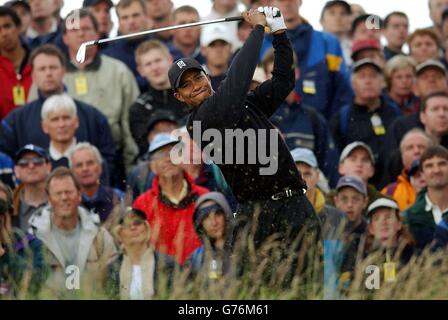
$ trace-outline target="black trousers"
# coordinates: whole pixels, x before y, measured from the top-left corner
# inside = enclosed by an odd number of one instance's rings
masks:
[[[239,237],[241,232],[247,232],[247,230],[255,230],[254,235],[254,243],[257,248],[270,236],[277,233],[286,244],[292,243],[297,237],[301,231],[304,232],[304,237],[308,236],[312,236],[317,240],[320,235],[321,223],[319,218],[315,212],[313,207],[307,198],[304,194],[296,194],[294,196],[277,200],[268,199],[244,202],[238,205],[236,217],[237,221],[235,236]]]

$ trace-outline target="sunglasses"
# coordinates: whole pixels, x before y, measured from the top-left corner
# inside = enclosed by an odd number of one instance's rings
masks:
[[[27,167],[31,164],[33,164],[35,166],[39,166],[43,165],[46,161],[44,158],[36,157],[38,158],[26,159],[22,159],[17,162],[17,164],[18,166],[23,168]]]

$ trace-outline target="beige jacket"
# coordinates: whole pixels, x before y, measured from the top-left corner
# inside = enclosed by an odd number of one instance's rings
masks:
[[[80,277],[80,289],[85,295],[82,297],[90,297],[101,288],[106,266],[115,256],[117,252],[113,239],[109,233],[102,227],[97,226],[88,211],[80,207],[78,211],[81,224],[81,231],[78,255],[76,265],[79,269]],[[43,242],[43,249],[46,265],[50,268],[50,273],[45,284],[46,290],[45,294],[48,294],[50,298],[56,296],[67,293],[67,282],[70,275],[74,271],[68,272],[64,259],[59,246],[51,230],[51,208],[47,206],[35,213],[30,220],[30,226],[35,236]]]

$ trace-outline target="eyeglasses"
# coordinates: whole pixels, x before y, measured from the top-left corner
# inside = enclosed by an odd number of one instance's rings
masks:
[[[38,158],[26,159],[22,159],[17,162],[17,164],[18,166],[23,168],[27,167],[31,164],[33,164],[35,166],[39,166],[43,165],[46,161],[44,158],[36,157]]]
[[[123,226],[125,228],[129,228],[133,226],[135,226],[135,227],[143,225],[145,221],[140,219],[134,219],[134,220],[128,223],[124,223]]]

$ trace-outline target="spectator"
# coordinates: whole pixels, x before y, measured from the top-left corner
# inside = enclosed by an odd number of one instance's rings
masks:
[[[100,181],[100,177],[102,173],[103,158],[96,147],[86,142],[76,144],[72,149],[69,155],[70,167],[79,182],[82,196],[82,205],[91,212],[98,215],[101,223],[107,230],[111,230],[114,223],[117,223],[116,219],[116,215],[112,214],[114,208],[120,204],[123,194],[120,190],[103,185]]]
[[[350,19],[350,23],[352,23],[354,19],[361,15],[366,14],[366,12],[364,8],[361,5],[352,3],[351,6],[350,4],[352,14],[351,15]]]
[[[152,299],[156,295],[158,275],[161,264],[169,270],[174,268],[175,263],[172,259],[157,252],[150,246],[149,242],[151,231],[144,212],[136,209],[129,209],[121,219],[118,225],[114,227],[113,234],[122,247],[121,253],[108,265],[105,291],[109,299],[136,300],[147,300]],[[160,261],[161,257],[165,260]]]
[[[375,185],[379,184],[379,180],[381,177],[381,171],[384,165],[385,156],[389,150],[384,148],[386,134],[389,126],[398,115],[400,111],[391,105],[387,105],[381,94],[382,85],[384,80],[381,67],[372,60],[368,59],[364,59],[356,62],[353,66],[352,85],[355,95],[353,104],[342,107],[333,117],[330,124],[336,143],[340,151],[348,144],[355,141],[362,141],[370,146],[375,157],[376,174],[372,181]]]
[[[185,260],[201,245],[201,243],[195,232],[193,224],[193,213],[196,200],[203,194],[207,193],[207,189],[197,186],[179,165],[174,165],[170,156],[171,150],[179,142],[168,134],[159,134],[154,139],[150,146],[149,152],[152,170],[156,175],[151,189],[139,196],[134,202],[133,207],[144,212],[149,222],[152,231],[151,236],[151,242],[156,250],[167,255],[175,258],[180,264],[184,264]]]
[[[434,233],[437,225],[442,221],[442,217],[446,216],[448,208],[448,150],[441,146],[435,145],[429,147],[420,158],[420,162],[422,173],[428,187],[418,194],[415,204],[403,212],[404,220],[416,241],[416,247],[421,251],[434,240]]]
[[[318,161],[319,167],[330,181],[331,186],[335,186],[338,178],[337,168],[337,162],[339,157],[339,153],[336,147],[328,124],[324,117],[314,108],[301,104],[295,91],[293,90],[270,118],[272,122],[281,132],[289,149],[291,150],[298,147],[307,148],[313,151]],[[273,58],[271,62],[265,61],[265,69],[270,70],[273,63]],[[268,53],[265,58],[270,60],[270,53]],[[298,70],[296,70],[296,77],[300,76]]]
[[[232,274],[231,270],[232,264],[231,257],[233,240],[233,234],[234,216],[223,194],[216,192],[210,192],[199,197],[195,206],[193,217],[194,226],[197,233],[202,240],[202,245],[194,251],[186,263],[190,268],[192,275],[201,276],[209,280],[206,282],[214,282],[224,277]]]
[[[354,40],[352,47],[351,60],[354,62],[364,59],[371,59],[382,68],[384,68],[386,61],[384,55],[380,42],[375,39],[370,38],[366,39]]]
[[[436,92],[431,94],[424,99],[422,103],[422,108],[420,114],[420,120],[424,127],[425,132],[426,132],[435,144],[441,144],[446,147],[448,147],[448,93],[444,91],[445,92]]]
[[[20,180],[20,184],[14,192],[13,201],[13,224],[24,232],[28,232],[29,228],[29,220],[32,215],[47,204],[47,196],[45,188],[45,182],[52,169],[48,153],[44,149],[34,145],[29,144],[19,150],[15,158],[15,165],[14,170],[16,177]]]
[[[36,299],[41,286],[45,280],[46,272],[43,261],[42,252],[42,243],[30,234],[25,234],[12,226],[12,192],[7,186],[0,182],[0,279],[2,279],[0,295],[0,299],[4,300],[13,299]]]
[[[397,272],[405,266],[413,256],[414,252],[415,241],[403,223],[399,213],[399,209],[397,205],[394,201],[387,198],[379,198],[369,206],[367,216],[369,220],[368,231],[364,242],[358,250],[352,254],[356,255],[358,251],[363,251],[359,258],[357,264],[363,259],[369,258],[370,264],[379,266],[381,270],[380,274],[384,275],[381,281],[390,282],[395,282],[397,279]]]
[[[408,36],[409,28],[409,20],[406,14],[402,12],[395,11],[388,14],[384,20],[384,29],[383,33],[387,41],[387,44],[384,48],[384,53],[386,61],[397,55],[403,54],[402,50],[403,46],[406,42]]]
[[[229,17],[240,16],[242,11],[238,6],[237,0],[214,0],[213,3],[212,8],[210,12],[207,16],[203,17],[203,20],[211,20],[225,18]],[[234,51],[241,47],[242,43],[239,40],[237,36],[237,22],[230,22],[226,24],[228,27],[228,35],[231,39],[231,46],[233,51]],[[280,9],[282,13],[284,11]]]
[[[400,144],[400,152],[403,169],[401,173],[397,178],[397,180],[389,184],[381,191],[383,194],[393,198],[398,204],[400,211],[402,211],[406,209],[414,203],[416,199],[417,191],[411,183],[409,174],[413,161],[418,160],[426,149],[432,144],[431,138],[419,128],[414,128],[405,134]]]
[[[150,27],[150,23],[146,14],[146,6],[144,0],[120,0],[116,6],[116,11],[119,22],[119,33],[123,35],[145,31]],[[105,54],[121,61],[130,68],[137,80],[140,92],[146,91],[148,84],[144,78],[138,72],[134,54],[138,46],[145,41],[153,37],[149,35],[147,36],[141,36],[114,42],[107,47],[103,52]]]
[[[383,23],[382,19],[378,16],[373,14],[362,14],[354,19],[352,23],[351,33],[352,35],[352,41],[354,42],[358,40],[373,39],[380,41],[382,33]]]
[[[203,67],[211,82],[212,88],[216,91],[223,80],[225,79],[228,68],[229,69],[232,50],[230,31],[227,27],[221,24],[217,24],[204,27],[201,37],[201,51],[206,60],[206,63]]]
[[[415,60],[418,65],[429,60],[437,60],[440,58],[439,54],[439,50],[440,44],[436,34],[432,30],[428,29],[416,29],[413,33],[409,35],[407,42],[409,46],[410,56]]]
[[[117,148],[117,156],[122,157],[126,168],[130,169],[137,154],[137,148],[131,135],[129,127],[129,109],[131,105],[139,95],[139,91],[137,83],[134,79],[130,70],[122,62],[99,53],[97,46],[90,46],[86,53],[86,61],[82,64],[76,63],[76,52],[83,42],[99,39],[99,26],[92,13],[84,9],[79,9],[76,14],[80,17],[79,23],[80,29],[64,29],[63,39],[68,48],[69,53],[66,60],[66,72],[64,79],[68,92],[72,97],[95,107],[107,117],[114,141]],[[126,177],[123,171],[122,178]],[[119,171],[114,174],[120,175]]]
[[[111,9],[115,6],[111,0],[83,0],[83,7],[92,13],[95,17],[98,23],[99,39],[108,38],[111,31],[113,27],[113,23],[111,17]],[[106,43],[102,44],[103,48],[109,44]]]
[[[101,282],[107,264],[117,252],[111,235],[103,228],[97,226],[89,213],[81,207],[81,195],[79,183],[71,171],[67,168],[62,167],[56,169],[51,173],[46,182],[46,188],[49,204],[31,218],[30,222],[34,235],[43,242],[45,260],[51,268],[51,272],[45,284],[45,288],[50,290],[60,298],[70,294],[66,286],[66,275],[65,271],[67,266],[74,265],[79,268],[81,287],[95,290]]]
[[[367,230],[367,221],[363,213],[367,208],[369,199],[367,193],[367,189],[365,183],[359,178],[355,176],[342,176],[338,182],[334,199],[335,206],[340,210],[346,214],[348,222],[344,231],[345,239],[345,252],[342,259],[342,263],[340,271],[343,273],[353,271],[356,263],[357,249]]]
[[[75,102],[66,94],[54,95],[46,100],[42,107],[41,115],[43,132],[49,136],[50,141],[48,149],[52,167],[53,169],[60,166],[69,167],[69,155],[72,149],[75,147],[77,140],[75,136],[76,132],[79,127],[79,119],[77,115],[77,110]]]
[[[306,196],[313,206],[314,210],[319,216],[323,226],[323,238],[326,239],[336,236],[337,230],[342,224],[345,218],[344,213],[332,206],[326,203],[325,195],[323,193],[317,186],[319,179],[320,171],[317,165],[317,160],[312,151],[304,148],[294,148],[291,152],[293,158],[299,171],[300,171],[307,185],[307,189]]]
[[[156,29],[161,28],[168,27],[173,25],[172,17],[173,5],[172,0],[145,0],[146,6],[146,14],[150,21],[152,25],[152,29]],[[164,42],[170,41],[172,37],[172,31],[166,31],[164,32],[160,32],[156,34],[156,38]]]
[[[299,15],[299,8],[302,1],[294,0],[281,1],[275,0],[271,3],[280,9],[284,17],[287,28],[287,34],[292,44],[297,57],[301,76],[296,82],[296,92],[301,96],[301,102],[305,105],[315,107],[328,120],[334,112],[340,109],[342,105],[350,103],[352,96],[346,66],[343,59],[340,44],[335,36],[317,31]]]
[[[129,126],[133,137],[138,146],[140,156],[147,152],[148,148],[148,142],[149,122],[156,111],[162,110],[171,113],[174,117],[173,121],[179,122],[181,124],[185,123],[188,111],[186,107],[174,98],[174,92],[171,88],[168,76],[168,70],[172,63],[172,59],[166,46],[158,40],[149,40],[141,44],[137,49],[135,54],[139,72],[150,84],[148,90],[140,95],[130,108],[129,115]]]
[[[389,60],[386,64],[384,71],[386,83],[386,89],[382,94],[389,104],[394,104],[404,115],[411,114],[418,112],[420,103],[418,98],[413,92],[414,87],[416,84],[416,64],[412,58],[401,55],[397,55]]]
[[[58,19],[54,17],[53,13],[55,12],[56,6],[56,2],[52,0],[29,0],[28,2],[30,6],[32,19],[29,27],[26,33],[27,42],[31,49],[35,49],[44,44],[53,44],[58,46],[62,51],[64,48],[62,38],[62,31],[58,23]]]
[[[65,72],[64,65],[64,58],[61,52],[55,47],[51,45],[45,45],[35,50],[31,55],[30,60],[33,80],[39,92],[39,99],[11,112],[1,123],[0,132],[0,149],[12,157],[22,147],[27,144],[34,144],[45,148],[49,148],[49,138],[42,129],[41,122],[41,118],[42,106],[47,98],[55,94],[62,94],[64,86],[62,81]],[[77,141],[88,141],[97,146],[107,162],[108,168],[110,172],[114,172],[115,160],[115,149],[107,120],[104,115],[92,107],[79,101],[75,101],[79,123],[79,127],[76,133],[76,137]]]
[[[359,141],[355,141],[346,146],[341,153],[338,171],[341,176],[355,176],[361,179],[367,187],[367,193],[369,201],[369,204],[381,196],[381,194],[374,185],[368,183],[375,173],[375,159],[371,149],[367,144]]]
[[[327,1],[322,10],[320,18],[320,22],[322,26],[324,31],[332,34],[337,37],[341,45],[341,48],[343,53],[343,57],[347,65],[347,66],[351,66],[351,62],[350,53],[351,49],[350,30],[350,17],[352,13],[350,5],[346,1],[340,0],[330,0],[332,1]]]
[[[176,30],[173,30],[173,37],[172,41],[168,46],[173,59],[174,61],[183,57],[188,57],[195,58],[200,64],[205,63],[205,58],[202,56],[199,43],[200,39],[201,31],[200,27],[192,27],[188,28],[184,28]],[[190,23],[195,23],[200,21],[200,17],[196,8],[186,5],[187,6],[182,6],[176,9],[173,14],[173,24],[178,25]]]
[[[430,17],[433,23],[434,24],[430,27],[428,29],[435,33],[440,41],[442,40],[442,29],[441,31],[442,23],[442,14],[444,10],[448,8],[448,1],[446,0],[428,0],[428,4],[430,13]]]
[[[5,3],[4,6],[10,8],[15,11],[15,12],[18,16],[20,19],[21,24],[20,25],[20,34],[25,35],[31,23],[31,8],[27,1],[19,0],[12,0]]]
[[[442,91],[447,93],[448,87],[447,72],[443,64],[438,61],[430,60],[417,66],[416,70],[417,78],[415,91],[415,95],[419,97],[420,101],[418,101],[419,111],[421,110],[421,100],[433,93]],[[420,112],[412,114],[400,116],[392,123],[389,129],[386,141],[387,141],[387,150],[393,150],[398,148],[400,141],[406,132],[415,127],[423,128],[424,127],[420,120]],[[398,175],[402,168],[398,168],[398,170],[393,172]]]
[[[21,40],[20,33],[21,22],[18,16],[12,9],[4,7],[0,7],[0,30],[2,30],[2,37],[0,37],[0,83],[2,84],[0,88],[0,120],[4,118],[11,111],[15,108],[24,105],[28,96],[28,93],[32,83],[30,66],[28,62],[29,54],[29,50],[26,44]]]
[[[128,177],[127,182],[128,186],[132,189],[134,199],[144,192],[152,187],[152,180],[154,176],[150,167],[150,163],[147,158],[148,146],[146,150],[142,155],[144,159],[134,167]],[[147,128],[145,135],[147,138],[146,145],[147,147],[158,133],[170,133],[178,127],[177,121],[173,113],[165,110],[156,110],[151,116],[148,121]]]

